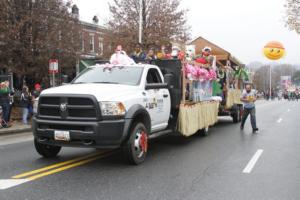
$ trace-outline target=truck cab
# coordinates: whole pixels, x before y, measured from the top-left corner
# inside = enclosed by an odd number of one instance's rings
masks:
[[[55,157],[59,152],[62,146],[87,147],[105,149],[111,149],[121,147],[129,161],[134,164],[138,164],[144,161],[147,153],[148,145],[148,139],[153,135],[166,130],[168,128],[171,115],[172,102],[168,86],[164,81],[164,77],[160,68],[155,65],[145,64],[138,64],[126,66],[120,65],[103,64],[101,65],[97,64],[86,69],[73,80],[70,84],[45,90],[41,94],[39,98],[34,104],[33,130],[35,147],[38,153],[45,157]]]

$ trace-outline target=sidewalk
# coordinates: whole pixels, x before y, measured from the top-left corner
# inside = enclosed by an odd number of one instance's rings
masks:
[[[12,124],[12,126],[8,128],[0,128],[0,136],[2,135],[6,135],[19,133],[30,132],[31,130],[31,125],[25,125],[20,121],[14,121]]]

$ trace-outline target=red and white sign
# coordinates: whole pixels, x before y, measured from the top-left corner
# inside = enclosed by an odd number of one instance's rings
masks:
[[[58,60],[56,59],[50,59],[49,62],[49,73],[52,74],[57,74],[58,72]]]

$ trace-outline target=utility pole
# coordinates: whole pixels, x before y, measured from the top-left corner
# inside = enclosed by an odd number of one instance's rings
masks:
[[[139,43],[142,44],[142,33],[143,29],[142,31],[143,27],[143,0],[140,0],[140,1],[139,5],[140,4],[139,19]]]

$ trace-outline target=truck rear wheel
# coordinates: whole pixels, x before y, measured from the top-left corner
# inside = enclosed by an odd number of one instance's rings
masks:
[[[57,156],[61,149],[61,147],[59,146],[55,146],[44,144],[38,142],[37,139],[34,139],[34,145],[37,152],[42,156],[46,158],[52,158]]]
[[[142,163],[145,159],[147,154],[148,148],[148,135],[147,130],[143,124],[141,123],[136,123],[132,128],[130,133],[130,137],[123,147],[123,151],[125,156],[131,165],[132,164],[137,165]]]

